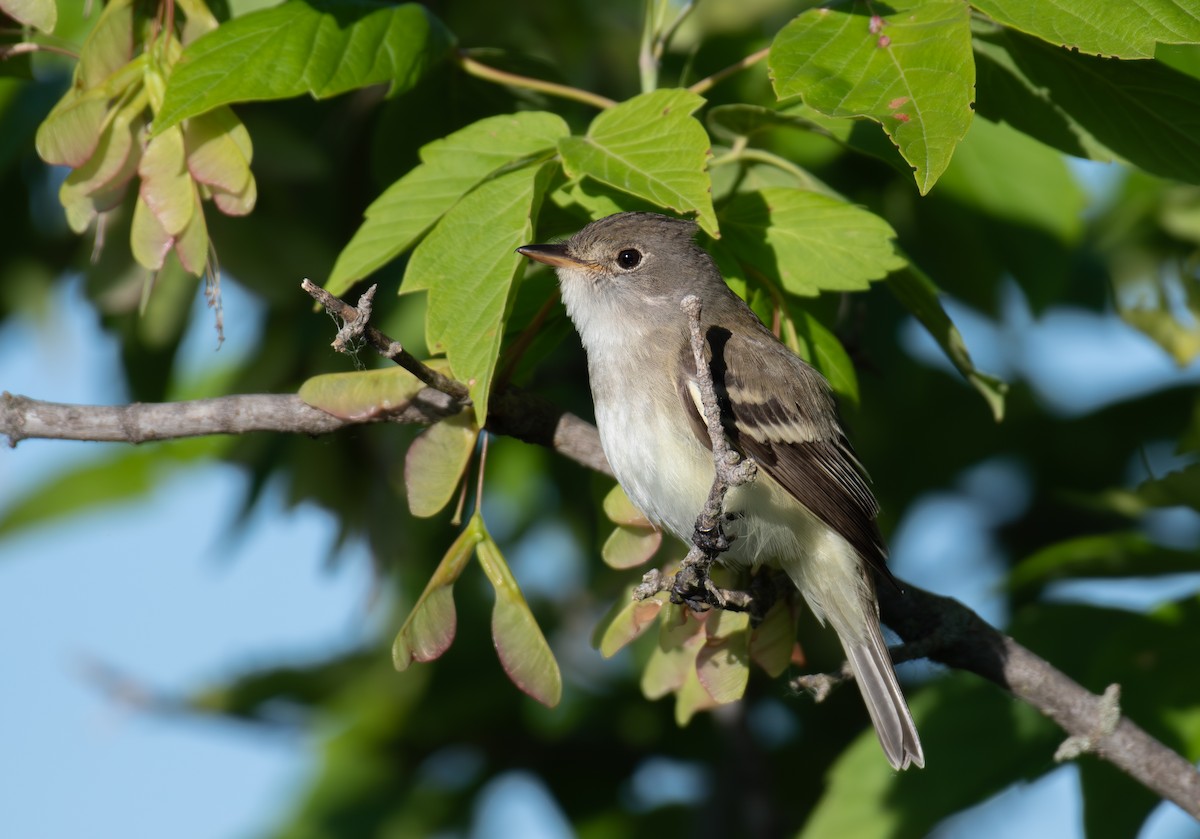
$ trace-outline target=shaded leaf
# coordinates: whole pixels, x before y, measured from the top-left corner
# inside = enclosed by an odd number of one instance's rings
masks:
[[[999,379],[981,372],[976,369],[960,333],[946,313],[939,299],[939,290],[930,278],[911,263],[904,269],[888,276],[888,287],[913,316],[922,324],[956,368],[984,399],[997,423],[1003,419],[1007,384]]]
[[[492,622],[493,640],[503,668],[515,685],[536,700],[549,707],[554,707],[561,700],[562,684],[561,674],[552,652],[509,570],[508,566],[495,543],[485,534],[476,549],[477,556],[495,590],[496,596]]]
[[[853,405],[859,405],[859,391],[857,375],[853,362],[840,340],[811,313],[802,307],[788,307],[789,314],[794,312],[795,316],[789,316],[788,320],[801,346],[792,349],[818,370],[826,379],[839,397]]]
[[[1144,535],[1134,531],[1076,537],[1045,547],[1018,563],[1009,574],[1008,584],[1012,590],[1042,584],[1058,579],[1083,577],[1100,578],[1152,575],[1200,571],[1200,558],[1192,551],[1175,550],[1154,544]]]
[[[749,648],[750,636],[749,617],[748,613],[718,610],[715,616],[707,621],[706,630],[707,640],[696,656],[696,672],[700,683],[711,698],[720,705],[739,700],[743,696],[749,677]]]
[[[795,630],[795,615],[786,600],[780,599],[775,602],[759,626],[753,629],[750,636],[749,653],[751,660],[765,671],[771,678],[776,678],[783,674],[793,659],[793,653],[796,647]]]
[[[606,658],[610,658],[634,640],[642,635],[654,622],[667,600],[667,594],[662,592],[650,599],[640,601],[633,599],[633,587],[629,586],[622,594],[602,621],[598,625],[592,638],[593,646]]]
[[[297,393],[305,403],[345,420],[359,421],[403,410],[426,385],[412,374],[400,367],[391,367],[382,369],[320,375],[307,379]]]
[[[431,12],[415,2],[391,7],[353,0],[290,0],[281,5],[251,12],[231,20],[187,46],[170,76],[161,108],[155,120],[155,132],[161,132],[182,121],[224,104],[295,97],[307,92],[318,99],[375,84],[388,83],[392,95],[411,88],[430,68],[445,57],[454,42],[451,35]]]
[[[849,11],[825,8],[806,11],[781,30],[773,41],[768,62],[776,94],[781,100],[799,95],[807,105],[831,117],[866,117],[880,124],[915,171],[916,183],[921,194],[926,194],[944,171],[971,122],[975,79],[968,6],[956,0],[935,0],[931,2],[893,4],[889,13],[877,16],[868,3],[854,3]]]
[[[1171,0],[1141,0],[1135,3],[1111,2],[1092,3],[1082,6],[1069,0],[972,0],[971,5],[998,22],[1056,45],[1095,55],[1125,58],[1154,58],[1157,44],[1200,44],[1200,9]]]
[[[134,257],[141,266],[153,272],[161,268],[173,244],[173,239],[139,193],[135,203],[130,236],[131,250]]]
[[[643,695],[652,700],[680,690],[690,677],[695,680],[695,665],[696,657],[706,641],[704,622],[710,613],[698,615],[679,605],[668,603],[661,610],[658,641],[643,669],[640,684]]]
[[[1161,478],[1147,480],[1137,487],[1137,495],[1147,503],[1157,507],[1167,507],[1181,505],[1190,507],[1194,510],[1200,511],[1200,463],[1193,463],[1182,469],[1171,472]]]
[[[704,104],[703,98],[684,89],[662,89],[637,96],[597,115],[584,137],[568,136],[558,143],[564,169],[572,179],[587,176],[677,213],[695,213],[701,228],[713,236],[717,235],[717,220],[712,206],[711,185],[706,169],[710,143],[704,127],[690,115]]]
[[[824,290],[860,290],[906,264],[893,246],[894,231],[884,219],[868,211],[823,195],[799,189],[771,188],[759,192],[738,194],[722,209],[721,218],[728,245],[742,262],[778,280],[789,293],[813,297]]]
[[[1200,113],[1193,104],[1200,99],[1200,81],[1155,61],[1125,61],[1074,54],[1008,29],[975,33],[974,45],[979,61],[982,95],[978,104],[980,114],[998,122],[1004,122],[1066,153],[1102,161],[1125,160],[1154,174],[1200,184]]]
[[[173,246],[180,263],[185,270],[196,276],[203,274],[208,258],[209,240],[203,208],[198,193],[194,198],[194,205],[190,220],[179,236],[174,237]]]
[[[420,155],[422,163],[393,184],[367,208],[364,222],[340,254],[325,286],[332,294],[340,295],[356,281],[378,269],[415,244],[419,237],[436,222],[467,193],[483,181],[519,161],[549,152],[569,130],[562,118],[546,112],[522,112],[483,119],[421,148]]]
[[[1083,229],[1083,215],[1087,198],[1078,180],[1071,172],[1061,154],[1009,126],[980,118],[975,120],[940,182],[939,189],[943,196],[951,196],[966,205],[976,207],[987,215],[1046,232],[1062,242],[1072,244],[1080,239]]]
[[[1054,767],[1050,757],[1062,736],[1061,731],[1027,705],[1016,702],[1006,693],[967,674],[954,673],[909,695],[909,704],[928,757],[926,769],[897,774],[886,762],[874,732],[863,713],[863,731],[840,755],[826,777],[826,788],[798,836],[806,838],[845,836],[860,839],[889,839],[896,836],[925,836],[945,817],[985,800],[1019,779],[1031,780]],[[896,801],[920,801],[920,807],[898,807]],[[979,760],[980,753],[988,756],[986,761]]]
[[[404,479],[410,511],[416,517],[431,517],[440,512],[453,497],[474,450],[479,431],[471,414],[464,412],[434,424],[419,435],[410,446],[405,456]]]
[[[455,637],[457,623],[453,595],[453,585],[466,567],[481,536],[478,528],[469,524],[448,549],[396,637],[392,647],[393,662],[396,669],[403,672],[413,661],[423,662],[437,659],[448,649]]]
[[[552,163],[521,167],[485,182],[457,203],[418,246],[409,261],[402,288],[405,292],[427,290],[426,340],[431,352],[446,354],[454,377],[468,385],[478,424],[485,425],[490,391],[506,320],[525,261],[515,249],[532,240],[533,228]]]

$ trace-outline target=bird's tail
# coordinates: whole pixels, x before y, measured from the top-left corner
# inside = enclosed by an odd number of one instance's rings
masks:
[[[907,769],[911,764],[921,769],[925,763],[921,743],[912,717],[894,671],[890,656],[878,626],[870,624],[865,638],[858,639],[839,633],[846,654],[887,759],[895,769]]]

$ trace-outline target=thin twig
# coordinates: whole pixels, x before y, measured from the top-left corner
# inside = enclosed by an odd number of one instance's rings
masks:
[[[376,351],[410,372],[427,385],[443,392],[459,401],[464,405],[470,404],[468,388],[463,384],[427,366],[413,356],[397,342],[367,323],[366,318],[370,312],[370,302],[374,294],[374,285],[365,292],[366,314],[306,279],[301,282],[302,289],[324,306],[327,311],[345,323],[332,344],[339,352],[346,352],[347,342],[361,337],[366,339]]]
[[[504,85],[537,91],[548,95],[584,103],[603,110],[614,107],[617,102],[604,96],[580,89],[500,70],[483,64],[470,57],[465,51],[458,51],[457,60],[461,68],[470,75]]]
[[[703,94],[714,86],[728,77],[759,62],[769,54],[770,48],[766,47],[711,75],[692,84],[687,90],[697,94]]]

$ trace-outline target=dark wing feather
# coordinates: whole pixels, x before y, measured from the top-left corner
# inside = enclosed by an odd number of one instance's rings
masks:
[[[885,565],[886,549],[876,523],[878,505],[869,488],[860,465],[838,422],[836,407],[827,384],[818,372],[793,354],[781,351],[778,341],[755,320],[752,328],[735,335],[723,327],[708,325],[705,330],[706,350],[725,429],[731,443],[740,453],[754,458],[762,469],[820,519],[839,533],[888,580],[892,579]],[[705,446],[711,448],[707,428],[691,393],[696,369],[689,344],[681,352],[678,388],[694,431]],[[769,382],[769,391],[758,385]],[[744,315],[754,318],[747,308]]]

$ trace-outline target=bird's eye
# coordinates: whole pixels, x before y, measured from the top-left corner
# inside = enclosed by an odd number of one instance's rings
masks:
[[[642,259],[642,253],[635,249],[625,249],[620,252],[617,257],[617,263],[623,269],[630,270],[638,266]]]

